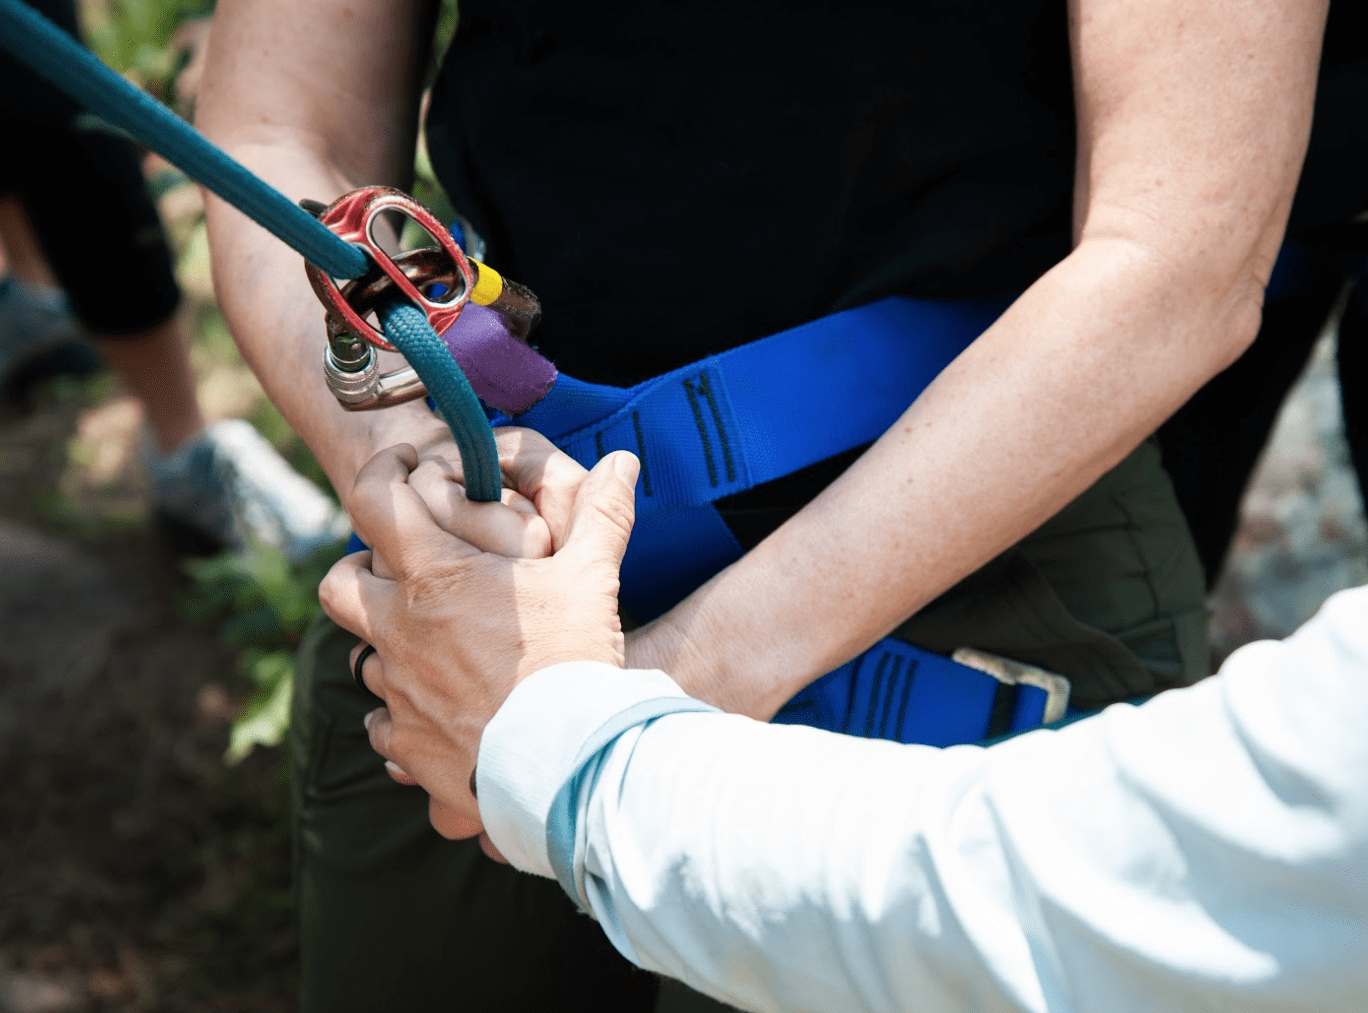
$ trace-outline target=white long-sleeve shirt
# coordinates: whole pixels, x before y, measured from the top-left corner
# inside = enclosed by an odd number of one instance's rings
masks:
[[[1105,1013],[1225,1010],[1368,1011],[1368,587],[1338,594],[1293,638],[1244,647],[1211,680],[1053,731],[1037,731],[987,749],[904,746],[724,715],[688,697],[665,674],[581,663],[546,668],[517,687],[483,734],[477,784],[486,831],[516,867],[558,879],[628,959],[745,1009],[835,1011],[1087,1010]]]

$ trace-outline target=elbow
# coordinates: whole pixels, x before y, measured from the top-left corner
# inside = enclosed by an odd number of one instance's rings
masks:
[[[1228,368],[1248,350],[1256,338],[1260,329],[1262,318],[1261,304],[1245,315],[1246,319],[1237,323],[1229,332],[1223,345],[1215,350],[1219,353],[1211,376],[1221,372]]]
[[[1258,271],[1232,281],[1212,304],[1211,352],[1215,360],[1212,375],[1229,367],[1247,351],[1255,340],[1261,327],[1267,277],[1261,280]]]
[[[1118,270],[1110,275],[1149,305],[1132,307],[1148,323],[1147,330],[1164,344],[1210,377],[1229,366],[1249,348],[1260,330],[1265,293],[1282,239],[1282,229],[1253,231],[1231,227],[1228,222],[1208,222],[1204,227],[1194,224],[1182,230],[1139,229],[1084,233],[1076,252],[1093,246],[1109,250],[1106,256]]]
[[[1194,259],[1195,277],[1206,286],[1209,295],[1203,302],[1214,323],[1215,350],[1224,356],[1219,368],[1223,369],[1235,361],[1252,345],[1260,330],[1266,294],[1283,245],[1288,201],[1284,201],[1260,228],[1243,227],[1227,222],[1211,231],[1218,233],[1225,231],[1226,242],[1213,242]]]
[[[1252,345],[1260,330],[1266,293],[1281,240],[1281,229],[1272,243],[1248,250],[1239,261],[1228,266],[1221,276],[1212,279],[1207,307],[1212,319],[1212,351],[1217,357],[1215,373],[1223,370],[1235,362]]]

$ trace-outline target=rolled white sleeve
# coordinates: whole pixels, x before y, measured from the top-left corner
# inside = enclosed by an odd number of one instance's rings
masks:
[[[484,732],[477,760],[476,788],[483,821],[505,857],[519,869],[548,877],[557,876],[547,832],[554,802],[581,769],[622,732],[661,714],[702,710],[719,714],[714,708],[687,696],[673,680],[659,671],[626,671],[598,663],[565,663],[541,670],[515,688]]]
[[[1028,1010],[1361,1009],[1368,994],[1368,588],[1339,594],[1292,639],[1247,646],[1211,680],[1054,731],[1035,732],[988,749],[903,746],[723,715],[687,697],[661,672],[629,672],[587,663],[548,668],[517,687],[484,734],[479,761],[480,809],[493,842],[520,868],[556,877],[629,959],[748,1010]]]

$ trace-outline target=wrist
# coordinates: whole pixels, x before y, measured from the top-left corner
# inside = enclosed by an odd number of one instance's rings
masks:
[[[670,676],[688,695],[733,713],[748,713],[745,702],[735,691],[741,687],[729,674],[724,663],[723,652],[710,650],[713,640],[701,635],[695,625],[687,635],[672,620],[673,612],[631,632],[625,642],[625,668],[636,670],[659,670]]]
[[[508,691],[540,671],[566,664],[591,663],[619,669],[629,667],[626,640],[619,626],[606,623],[602,617],[589,615],[576,618],[558,618],[555,632],[538,630],[535,625],[529,625],[524,634],[524,652],[517,662]]]
[[[410,444],[420,452],[433,444],[450,439],[450,432],[440,418],[428,409],[422,400],[364,413],[368,424],[359,438],[352,443],[351,479],[379,452],[399,444]]]
[[[657,669],[666,673],[690,696],[732,713],[767,722],[799,690],[825,669],[821,668],[803,678],[803,658],[777,649],[774,635],[749,634],[738,627],[737,616],[711,608],[706,595],[701,603],[694,597],[685,600],[664,616],[628,634],[626,645],[626,667],[630,669]]]

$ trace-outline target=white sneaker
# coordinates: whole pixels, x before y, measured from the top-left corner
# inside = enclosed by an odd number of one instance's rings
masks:
[[[292,563],[302,561],[317,549],[346,538],[350,527],[344,514],[318,487],[295,471],[247,421],[232,418],[211,424],[199,437],[169,455],[160,454],[145,429],[141,453],[151,481],[155,508],[176,536],[200,536],[222,549],[243,549],[255,541],[280,549]],[[174,531],[181,525],[189,531]]]

